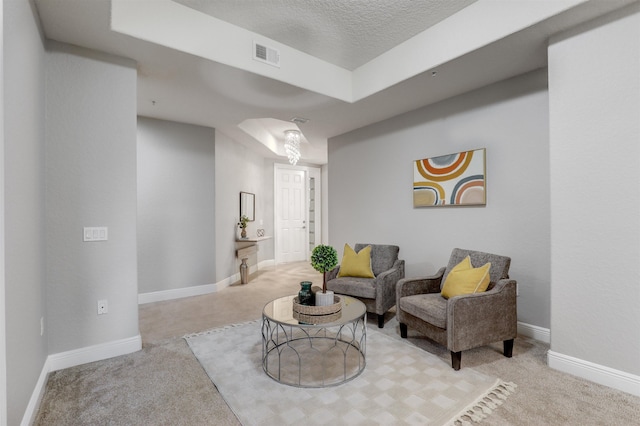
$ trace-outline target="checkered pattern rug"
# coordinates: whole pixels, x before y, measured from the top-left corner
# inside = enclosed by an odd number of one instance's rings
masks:
[[[285,425],[294,424],[317,425],[389,425],[393,424],[414,425],[465,425],[480,421],[488,415],[515,390],[515,385],[478,373],[469,367],[456,371],[437,357],[404,341],[396,340],[379,332],[371,327],[367,328],[366,351],[366,366],[362,374],[342,385],[323,388],[299,388],[278,383],[266,375],[262,368],[261,322],[256,321],[212,330],[185,337],[191,349],[229,406],[243,425]]]

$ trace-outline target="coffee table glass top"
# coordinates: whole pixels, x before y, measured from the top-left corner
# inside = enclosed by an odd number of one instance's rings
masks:
[[[320,327],[325,328],[334,325],[340,325],[354,321],[363,316],[366,311],[365,305],[359,300],[349,296],[339,295],[342,304],[341,317],[330,323],[319,324],[315,325],[311,324],[301,323],[293,317],[293,300],[297,295],[290,295],[273,300],[265,305],[262,315],[266,317],[270,320],[281,324],[298,326],[303,325],[306,327]]]

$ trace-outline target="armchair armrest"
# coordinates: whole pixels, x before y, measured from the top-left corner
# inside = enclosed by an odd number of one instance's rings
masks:
[[[392,268],[379,274],[374,280],[373,284],[376,289],[376,313],[383,313],[395,305],[396,300],[395,295],[397,282],[403,278],[405,273],[404,268],[404,260],[396,259]]]
[[[419,294],[432,293],[440,292],[440,284],[446,267],[442,267],[433,276],[407,278],[401,279],[398,283],[396,289],[396,301],[403,297]]]
[[[491,290],[481,293],[457,296],[448,300],[447,313],[447,346],[453,353],[495,342],[516,338],[517,329],[516,280],[504,279],[498,281]]]
[[[382,285],[384,286],[389,285],[393,285],[395,288],[395,284],[401,279],[404,278],[404,260],[399,259],[394,262],[392,268],[379,274],[375,279],[375,285]]]

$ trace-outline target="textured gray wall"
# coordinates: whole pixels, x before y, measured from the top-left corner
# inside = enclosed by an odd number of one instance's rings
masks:
[[[551,132],[552,254],[552,320],[551,351],[640,376],[640,274],[638,268],[640,251],[640,4],[635,5],[555,38],[549,48],[549,82],[551,117],[550,128]],[[634,393],[639,394],[636,377]]]
[[[139,294],[215,283],[215,131],[211,128],[138,117],[138,282]]]
[[[40,336],[40,317],[46,318],[45,280],[45,221],[44,212],[45,200],[44,177],[45,127],[44,121],[45,103],[45,49],[28,1],[5,1],[2,5],[4,17],[4,82],[4,195],[5,295],[6,370],[7,424],[16,425],[20,423],[47,357],[47,340],[49,324],[45,323],[45,335]]]
[[[459,247],[504,254],[512,257],[511,276],[518,281],[520,296],[518,300],[519,320],[541,327],[549,328],[550,223],[549,184],[548,99],[545,69],[509,80],[330,139],[329,144],[328,187],[329,241],[341,254],[345,242],[390,243],[400,245],[400,255],[406,262],[406,276],[417,276],[433,273],[446,264],[452,248]],[[458,207],[414,208],[412,202],[413,160],[486,147],[487,205],[483,207]]]
[[[94,345],[138,336],[136,232],[136,68],[133,62],[53,42],[47,53],[47,93],[46,106],[47,162],[46,166],[47,252],[47,306],[50,320],[49,353],[58,353]],[[84,226],[108,226],[109,240],[105,242],[82,242]],[[108,299],[109,314],[97,316],[98,299]]]

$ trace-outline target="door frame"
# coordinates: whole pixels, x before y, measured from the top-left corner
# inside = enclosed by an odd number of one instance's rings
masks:
[[[320,243],[321,234],[322,212],[322,192],[321,171],[320,167],[293,165],[282,163],[274,163],[274,171],[273,175],[274,183],[274,255],[274,261],[276,265],[282,262],[277,249],[280,236],[276,224],[276,220],[279,206],[278,202],[279,185],[277,177],[278,170],[287,169],[285,170],[305,171],[305,221],[307,225],[307,231],[305,247],[305,258],[310,258],[309,241],[309,221],[310,189],[309,184],[310,178],[315,178],[315,226],[314,230],[316,237],[316,244]]]

